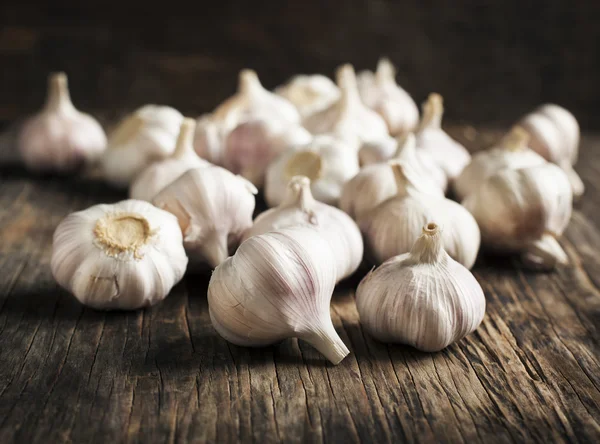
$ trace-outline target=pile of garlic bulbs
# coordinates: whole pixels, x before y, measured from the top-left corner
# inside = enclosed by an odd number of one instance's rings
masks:
[[[255,70],[240,70],[236,92],[212,111],[191,119],[170,106],[148,104],[127,115],[107,137],[97,120],[76,110],[71,102],[64,73],[50,75],[46,107],[23,125],[18,144],[25,165],[32,170],[61,172],[97,165],[108,183],[129,190],[129,200],[96,206],[68,215],[55,230],[51,267],[55,280],[84,304],[97,309],[136,309],[160,302],[187,272],[212,268],[208,294],[209,317],[216,331],[228,341],[243,346],[263,346],[294,337],[310,343],[335,365],[350,353],[331,321],[330,302],[336,284],[367,266],[377,265],[360,283],[355,297],[363,328],[380,341],[405,343],[425,351],[439,351],[477,329],[485,314],[485,295],[471,271],[481,250],[519,257],[523,266],[544,271],[569,262],[559,240],[570,221],[573,199],[581,196],[585,187],[572,167],[577,159],[580,134],[578,123],[568,111],[556,105],[544,105],[524,117],[492,147],[472,155],[441,128],[445,102],[440,94],[431,93],[422,104],[422,116],[413,98],[395,82],[395,66],[382,57],[375,72],[363,71],[357,75],[350,63],[337,67],[334,81],[321,74],[297,75],[271,92],[262,85]],[[255,216],[257,193],[262,193],[269,208]]]

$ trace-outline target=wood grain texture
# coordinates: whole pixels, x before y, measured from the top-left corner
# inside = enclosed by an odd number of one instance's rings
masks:
[[[76,178],[32,177],[16,162],[11,131],[0,139],[0,443],[104,442],[287,442],[600,442],[600,166],[600,137],[584,137],[579,170],[588,188],[562,241],[572,264],[548,275],[523,272],[510,261],[481,256],[474,270],[485,291],[488,306],[484,322],[474,334],[438,353],[426,354],[407,347],[383,345],[362,332],[352,293],[360,275],[338,287],[330,310],[336,328],[352,352],[339,366],[330,366],[311,346],[291,339],[271,348],[247,349],[228,344],[211,328],[206,297],[208,275],[189,276],[174,288],[169,298],[153,308],[131,313],[104,313],[85,308],[54,283],[49,267],[53,229],[66,214],[100,202],[117,201],[126,196],[90,179]],[[487,145],[498,135],[492,132],[469,133],[456,128],[453,134],[474,149]]]

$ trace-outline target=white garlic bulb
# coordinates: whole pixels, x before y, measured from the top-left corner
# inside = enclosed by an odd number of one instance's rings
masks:
[[[336,279],[335,258],[328,244],[314,228],[304,226],[278,230],[249,238],[240,247],[233,257],[229,258],[216,268],[212,275],[208,289],[208,303],[211,320],[218,333],[228,341],[241,346],[262,346],[272,344],[287,338],[297,337],[309,343],[334,364],[338,364],[349,352],[332,325],[329,306]]]
[[[199,156],[213,164],[223,166],[223,160],[224,140],[228,133],[223,122],[215,120],[212,114],[203,114],[196,120],[196,128],[194,138],[194,149]]]
[[[568,176],[575,198],[582,196],[585,188],[581,179],[571,166],[577,162],[580,133],[578,122],[571,113],[558,105],[548,104],[541,106],[533,112],[525,116],[520,123],[531,135],[530,147],[547,160],[560,166]]]
[[[495,146],[488,150],[478,152],[473,156],[471,161],[454,182],[454,191],[459,201],[461,201],[472,191],[478,188],[486,179],[500,170],[505,168],[516,169],[539,165],[546,163],[546,160],[534,151],[528,148],[529,136],[527,132],[520,126],[516,126]]]
[[[414,134],[410,133],[399,141],[397,152],[394,158],[387,163],[372,164],[362,168],[355,176],[344,185],[339,203],[340,208],[356,220],[362,218],[381,203],[397,194],[398,190],[393,171],[389,166],[393,163],[398,163],[406,167],[405,174],[409,176],[410,182],[418,191],[427,194],[443,197],[446,184],[446,175],[428,159],[426,154],[417,152]]]
[[[98,205],[70,214],[59,225],[54,234],[51,264],[52,273],[58,284],[69,291],[83,304],[98,309],[135,309],[155,304],[165,298],[171,289],[184,275],[188,261],[183,247],[181,231],[174,216],[143,201],[126,200],[113,205]]]
[[[310,190],[310,180],[304,176],[295,176],[290,181],[287,187],[287,194],[280,205],[264,212],[256,218],[252,227],[244,233],[243,240],[253,236],[282,228],[301,225],[309,225],[315,227],[331,245],[336,259],[338,282],[354,273],[361,263],[363,255],[363,243],[361,234],[355,222],[344,212],[332,206],[316,201],[313,197]]]
[[[312,75],[296,75],[285,84],[275,89],[275,92],[288,100],[294,104],[303,118],[326,108],[339,99],[340,93],[339,89],[333,81],[324,75],[316,74]]]
[[[18,145],[21,156],[27,168],[34,171],[47,172],[47,171],[64,172],[75,170],[83,165],[95,162],[101,155],[106,148],[107,141],[104,131],[99,123],[91,116],[77,110],[71,102],[66,73],[54,73],[48,77],[48,89],[46,103],[42,111],[28,119],[24,124],[19,135]]]
[[[411,96],[395,82],[396,71],[392,63],[386,58],[381,58],[378,63],[376,72],[365,71],[356,76],[361,99],[363,103],[383,117],[391,135],[402,135],[415,130],[419,121],[419,110]]]
[[[449,181],[454,180],[462,171],[470,161],[471,157],[466,148],[451,138],[441,127],[442,118],[444,110],[443,105],[443,97],[436,93],[431,93],[426,101],[423,105],[423,116],[418,130],[416,134],[417,138],[417,145],[418,149],[429,154],[430,156],[446,174]]]
[[[377,263],[381,263],[394,256],[408,252],[420,234],[422,226],[428,222],[433,222],[442,227],[442,240],[445,249],[451,257],[468,268],[472,267],[476,259],[480,244],[480,233],[477,223],[471,214],[459,204],[444,197],[426,194],[418,191],[410,178],[409,168],[395,162],[391,166],[397,184],[398,194],[382,203],[357,221],[365,237],[365,241]]]
[[[520,253],[525,264],[535,269],[552,269],[558,264],[568,263],[568,258],[556,239],[561,236],[569,222],[572,211],[572,192],[567,176],[558,166],[549,163],[515,170],[503,169],[487,179],[484,183],[468,195],[463,204],[473,215],[477,221],[481,230],[482,242],[485,247],[501,252]]]
[[[271,208],[283,202],[286,194],[286,186],[292,177],[300,175],[308,177],[311,182],[311,192],[317,200],[332,205],[337,205],[344,183],[355,175],[359,170],[358,159],[355,150],[346,141],[325,135],[316,136],[309,144],[291,146],[268,167],[265,180],[265,200]]]
[[[145,105],[124,119],[109,136],[108,147],[101,160],[104,178],[112,184],[121,187],[127,187],[134,178],[153,162],[167,158],[173,153],[183,117],[179,111],[167,106]]]
[[[207,167],[189,170],[157,194],[152,201],[157,207],[173,213],[178,219],[184,238],[184,246],[194,264],[207,263],[214,268],[229,256],[229,252],[237,247],[245,231],[252,226],[252,217],[255,206],[256,188],[245,179],[217,166]]]
[[[252,120],[242,123],[229,133],[225,140],[223,158],[223,166],[234,173],[239,174],[249,180],[257,187],[262,187],[267,168],[277,156],[290,147],[311,143],[312,137],[308,131],[298,125],[273,119],[271,120]]]
[[[193,140],[196,123],[194,119],[184,118],[176,144],[175,150],[171,156],[164,160],[153,163],[148,167],[135,179],[130,188],[130,198],[135,199],[149,201],[162,189],[190,169],[210,166],[209,162],[201,158],[195,153],[193,145]]]
[[[356,138],[361,143],[377,143],[389,137],[386,123],[378,114],[367,107],[362,103],[358,91],[355,73],[352,65],[346,64],[337,69],[336,76],[337,84],[341,92],[339,100],[320,112],[314,113],[303,120],[304,127],[314,134],[333,134],[349,139]]]
[[[384,342],[407,344],[423,351],[432,352],[439,351],[476,330],[484,318],[486,303],[483,290],[473,275],[463,266],[454,260],[444,251],[442,235],[438,226],[434,223],[428,223],[408,253],[390,259],[367,275],[357,288],[356,297],[357,308],[363,328],[374,337]]]

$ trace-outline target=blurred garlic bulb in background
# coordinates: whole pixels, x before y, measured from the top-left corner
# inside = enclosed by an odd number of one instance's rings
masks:
[[[459,177],[454,180],[454,190],[457,198],[460,202],[471,192],[480,187],[487,178],[499,171],[505,168],[516,169],[539,165],[546,163],[546,160],[528,147],[529,137],[528,133],[520,126],[515,126],[511,130],[497,145],[488,150],[478,152],[472,158],[471,162],[463,170]]]
[[[268,167],[265,180],[265,199],[270,207],[276,206],[283,202],[285,197],[288,183],[294,176],[305,176],[310,179],[312,195],[318,200],[331,205],[337,205],[344,183],[351,178],[359,171],[358,158],[355,150],[344,140],[337,139],[330,136],[323,135],[317,136],[308,144],[293,146],[288,149],[273,162]]]
[[[454,140],[442,129],[441,125],[444,109],[442,96],[436,93],[431,93],[426,101],[423,105],[422,118],[419,128],[416,134],[417,138],[417,145],[418,149],[428,154],[438,165],[445,172],[447,177],[450,182],[460,175],[465,166],[470,162],[471,157],[466,148]]]
[[[550,163],[546,163],[541,165],[514,170],[504,168],[492,176],[468,195],[463,204],[474,216],[480,226],[483,246],[500,252],[519,253],[525,264],[535,269],[551,269],[558,264],[568,263],[568,258],[556,239],[561,236],[568,224],[572,213],[572,191],[566,174],[557,166]]]
[[[304,118],[316,112],[323,110],[339,99],[340,93],[339,89],[333,81],[326,76],[318,74],[312,75],[297,75],[292,78],[285,84],[275,89],[275,93],[289,100],[298,110],[302,118]]]
[[[334,364],[338,364],[349,352],[333,326],[330,313],[330,302],[336,279],[335,257],[328,244],[314,228],[305,226],[284,229],[252,237],[244,242],[233,257],[226,260],[213,271],[208,289],[208,304],[212,324],[219,334],[228,341],[241,346],[263,346],[272,344],[287,338],[297,337],[309,343]]]
[[[183,234],[184,245],[193,264],[207,263],[213,268],[225,260],[238,245],[244,232],[252,226],[252,217],[255,206],[256,188],[245,179],[217,166],[210,166],[202,168],[189,170],[155,196],[152,202],[158,207],[174,214],[177,218]]]
[[[252,227],[246,231],[242,240],[271,231],[299,225],[307,225],[315,227],[331,245],[336,260],[337,272],[337,282],[349,276],[356,271],[362,260],[363,254],[363,243],[360,231],[354,221],[344,212],[332,206],[316,201],[313,197],[310,190],[310,180],[304,176],[295,176],[289,182],[284,200],[280,205],[262,213],[256,218]]]
[[[223,166],[223,160],[224,142],[227,132],[223,123],[214,119],[212,114],[203,114],[196,120],[196,128],[194,138],[194,148],[199,157],[203,158],[213,164]]]
[[[429,222],[434,222],[442,228],[442,240],[444,247],[450,256],[468,268],[472,267],[476,259],[480,243],[480,233],[477,223],[471,214],[459,204],[444,197],[426,194],[418,191],[410,178],[409,168],[398,163],[393,163],[391,167],[396,181],[398,192],[396,196],[385,201],[357,221],[364,235],[366,244],[377,263],[381,263],[392,257],[408,252],[421,233],[422,226]]]
[[[149,201],[162,189],[190,169],[210,166],[209,162],[201,158],[194,152],[193,141],[196,124],[195,119],[184,118],[182,123],[175,150],[171,156],[164,160],[156,162],[147,167],[141,174],[137,176],[130,188],[130,198]]]
[[[98,121],[91,116],[76,110],[70,98],[67,77],[64,72],[49,74],[47,96],[44,108],[26,121],[20,131],[18,143],[20,154],[27,168],[34,171],[45,172],[69,172],[96,161],[102,154],[106,148],[107,141],[105,133]]]
[[[251,181],[257,187],[262,187],[267,168],[275,158],[289,147],[308,144],[312,141],[312,136],[302,126],[274,120],[253,120],[242,123],[229,133],[225,140],[223,155],[223,166],[234,173],[239,174]]]
[[[446,178],[444,173],[428,159],[426,154],[417,152],[414,135],[410,133],[399,141],[397,152],[394,158],[386,163],[372,164],[362,168],[355,176],[344,185],[339,203],[340,208],[356,220],[362,218],[381,203],[397,194],[398,190],[396,181],[390,165],[394,163],[399,163],[404,166],[404,174],[409,175],[409,181],[416,190],[423,193],[443,197],[446,184]]]
[[[378,63],[376,72],[364,71],[357,76],[357,81],[361,99],[365,105],[372,109],[382,116],[386,123],[390,134],[395,135],[403,135],[416,129],[419,121],[419,111],[417,105],[408,93],[397,84],[395,79],[396,71],[389,59],[381,58]]]
[[[164,299],[172,288],[184,275],[188,261],[183,247],[181,231],[174,216],[143,201],[128,200],[112,205],[98,205],[70,214],[59,225],[54,234],[51,264],[52,273],[58,284],[72,293],[82,304],[98,309],[115,309],[130,310],[152,305]]]
[[[428,223],[408,253],[392,258],[368,274],[359,285],[356,294],[356,301],[361,323],[365,331],[381,341],[395,343],[407,344],[423,351],[432,352],[439,351],[476,330],[484,318],[486,303],[483,290],[473,275],[462,265],[454,260],[444,251],[442,235],[438,226],[434,223]]]
[[[109,136],[108,143],[108,148],[104,153],[101,162],[104,178],[113,185],[126,188],[134,178],[152,163],[166,158],[172,154],[174,150],[184,116],[175,109],[167,106],[145,105],[124,119]]]
[[[530,134],[530,147],[547,160],[558,165],[566,172],[572,187],[574,197],[577,198],[583,195],[585,187],[579,176],[572,167],[577,161],[580,133],[579,126],[574,116],[567,110],[557,105],[547,104],[541,106],[523,118],[520,123]]]

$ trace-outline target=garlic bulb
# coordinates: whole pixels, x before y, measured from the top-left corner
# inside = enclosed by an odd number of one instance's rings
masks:
[[[314,134],[332,134],[349,139],[356,138],[362,143],[377,143],[389,137],[385,121],[376,113],[362,103],[358,92],[355,73],[352,65],[347,64],[338,68],[336,75],[337,84],[341,91],[340,99],[320,112],[314,113],[303,120],[304,127]]]
[[[168,158],[152,164],[143,171],[135,180],[130,188],[130,198],[149,201],[162,189],[190,169],[203,167],[211,165],[210,163],[198,157],[194,150],[193,144],[193,140],[196,123],[194,119],[184,118],[176,144],[175,152]]]
[[[377,112],[385,121],[391,135],[401,135],[415,130],[419,121],[419,111],[416,104],[409,94],[395,82],[396,71],[392,63],[386,58],[381,58],[378,63],[376,72],[364,71],[357,76],[357,80],[360,96],[365,105]]]
[[[417,145],[418,149],[429,154],[430,156],[446,174],[449,181],[451,181],[460,175],[465,166],[470,162],[471,157],[467,149],[451,138],[441,127],[441,123],[444,110],[443,105],[443,98],[439,94],[431,93],[426,101],[423,105],[423,116],[417,134]]]
[[[472,274],[463,266],[454,260],[444,251],[442,235],[438,226],[434,223],[428,223],[408,253],[392,258],[368,274],[359,285],[356,294],[357,308],[363,328],[374,337],[384,342],[407,344],[423,351],[432,352],[439,351],[476,330],[482,321],[485,314],[486,301],[482,288]]]
[[[523,118],[520,123],[529,133],[531,137],[530,147],[547,160],[560,166],[568,176],[575,197],[577,198],[584,194],[584,184],[572,167],[577,161],[580,132],[578,123],[573,115],[565,109],[556,105],[545,104]]]
[[[213,164],[223,166],[223,158],[224,142],[227,132],[223,123],[214,119],[213,114],[203,114],[197,119],[194,140],[194,149],[199,156]]]
[[[428,159],[426,154],[417,152],[414,134],[410,133],[399,141],[397,152],[394,158],[387,163],[372,164],[362,168],[355,176],[344,185],[339,203],[340,208],[356,220],[362,218],[381,203],[398,193],[396,181],[390,165],[394,163],[398,163],[406,167],[404,171],[409,176],[410,182],[418,191],[427,194],[443,197],[446,184],[446,178],[444,173]]]
[[[500,170],[505,168],[516,169],[539,165],[546,163],[545,159],[528,147],[529,137],[528,133],[520,126],[515,126],[499,143],[498,145],[488,150],[478,152],[473,156],[471,161],[454,182],[454,191],[459,201],[463,200],[470,192],[480,187],[486,179]]]
[[[294,105],[284,98],[265,89],[261,84],[255,71],[247,69],[243,69],[239,74],[238,90],[236,94],[225,101],[213,112],[213,119],[222,122],[226,131],[231,131],[241,123],[250,120],[258,120],[263,119],[267,120],[274,119],[280,120],[292,124],[300,124],[300,116]]]
[[[239,174],[251,181],[256,187],[262,187],[266,170],[273,160],[286,149],[293,146],[309,144],[313,137],[303,127],[272,119],[274,120],[253,120],[242,123],[229,133],[225,141],[225,146],[223,156],[223,166],[234,173]]]
[[[348,146],[347,142],[330,136],[323,135],[315,137],[310,143],[301,145],[291,146],[273,162],[268,167],[265,180],[265,200],[271,208],[283,203],[286,193],[286,187],[291,178],[298,175],[306,176],[310,179],[312,195],[318,200],[331,205],[337,205],[344,183],[351,178],[359,171],[358,158],[353,148]]]
[[[34,171],[48,171],[65,172],[74,170],[85,164],[95,162],[106,148],[106,136],[100,124],[91,116],[77,110],[71,101],[68,86],[66,73],[52,73],[48,79],[48,89],[46,103],[42,111],[28,119],[20,131],[18,145],[21,156],[27,168]]]
[[[333,327],[330,315],[330,302],[336,279],[335,258],[328,244],[313,227],[294,227],[271,232],[249,238],[240,247],[234,256],[226,260],[213,271],[208,290],[208,303],[211,320],[218,333],[228,341],[241,346],[262,346],[272,344],[287,338],[297,337],[309,343],[334,364],[338,364],[349,352]]]
[[[182,235],[175,217],[145,202],[136,200],[126,200],[113,205],[98,205],[70,214],[59,225],[54,234],[51,264],[52,273],[58,284],[69,291],[83,304],[98,309],[135,309],[155,304],[165,298],[171,289],[184,275],[188,261],[182,243]]]
[[[211,166],[202,168],[191,169],[170,184],[154,197],[153,204],[174,214],[178,219],[184,238],[184,245],[191,259],[196,263],[206,262],[214,268],[229,256],[229,252],[237,247],[244,231],[252,226],[252,217],[255,206],[256,188],[245,179],[235,175],[221,167]]]
[[[480,233],[477,223],[471,214],[459,204],[446,198],[419,192],[410,178],[409,169],[397,162],[391,165],[398,191],[396,197],[386,200],[357,222],[377,263],[381,263],[394,256],[408,252],[421,233],[421,227],[428,222],[433,222],[442,227],[442,241],[445,249],[451,257],[468,268],[472,267],[476,259],[480,243]]]
[[[332,80],[325,76],[318,74],[312,75],[296,75],[285,84],[275,89],[276,93],[290,101],[297,109],[303,118],[326,108],[339,99],[340,93],[339,89]]]
[[[568,262],[568,258],[556,240],[562,234],[569,222],[572,210],[572,193],[567,176],[559,167],[550,163],[516,170],[503,169],[487,179],[484,183],[470,193],[462,203],[473,215],[477,221],[481,230],[483,246],[497,251],[520,253],[525,264],[535,269],[549,269]]]
[[[310,180],[304,176],[295,176],[290,181],[287,187],[287,193],[283,201],[278,207],[265,211],[256,218],[253,225],[244,235],[243,240],[266,232],[298,225],[309,225],[317,228],[326,240],[330,242],[332,249],[336,258],[337,274],[337,282],[351,275],[360,265],[363,255],[363,243],[360,231],[353,220],[341,210],[315,200],[310,192]]]
[[[177,110],[166,106],[150,105],[145,105],[124,119],[109,136],[108,147],[101,160],[105,179],[116,186],[125,187],[140,173],[153,162],[167,158],[173,153],[183,117]]]

